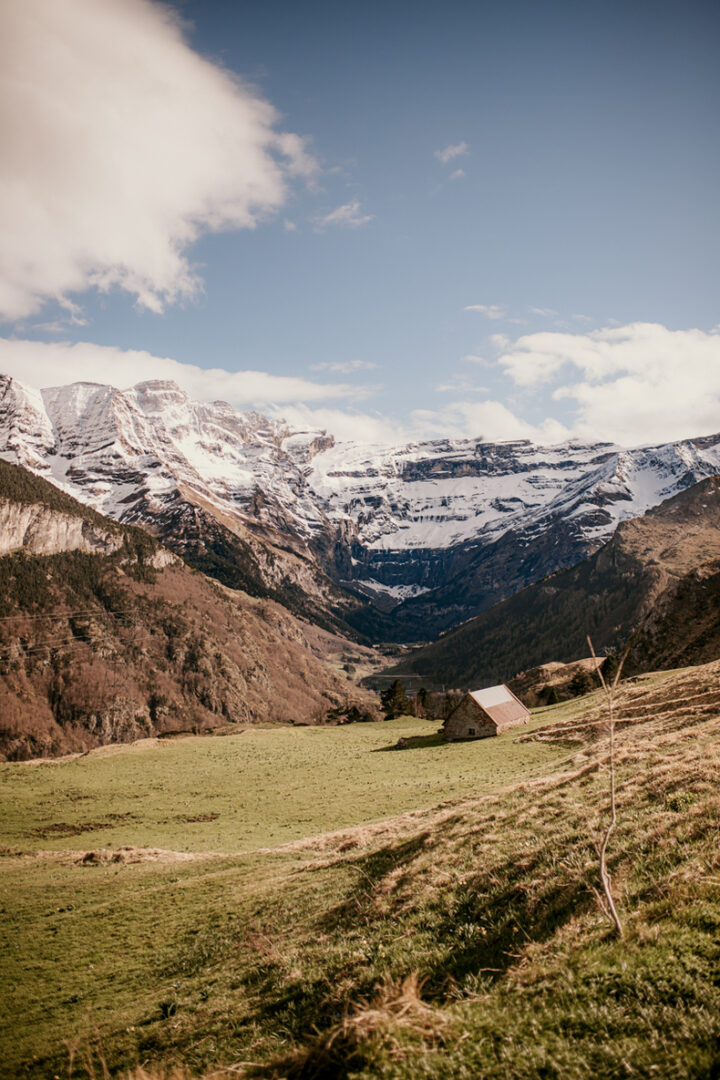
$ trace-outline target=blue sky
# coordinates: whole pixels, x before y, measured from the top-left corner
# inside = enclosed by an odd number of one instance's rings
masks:
[[[30,21],[9,17],[19,59],[39,81],[37,97],[13,117],[19,147],[37,125],[40,144],[47,134],[35,107],[44,94],[50,111],[57,93],[36,25],[44,19],[55,36],[67,33],[76,71],[85,51],[110,50],[79,85],[71,105],[89,120],[47,151],[49,161],[63,155],[61,172],[82,137],[77,176],[69,169],[56,216],[69,223],[48,246],[56,262],[48,271],[40,242],[28,271],[22,234],[7,261],[6,340],[0,359],[40,380],[56,369],[58,383],[87,373],[94,361],[67,348],[77,341],[94,346],[98,381],[168,373],[154,358],[232,373],[250,371],[277,377],[238,391],[239,382],[207,377],[206,391],[292,417],[343,428],[343,414],[360,418],[347,429],[354,435],[436,434],[555,439],[574,434],[638,443],[720,430],[718,143],[720,8],[708,3],[444,3],[176,3],[185,38],[150,0],[66,0],[59,25],[48,0],[26,0]],[[264,205],[247,220],[227,210],[228,190],[246,167],[242,145],[230,163],[193,131],[216,132],[218,145],[242,115],[224,107],[233,90],[210,84],[218,64],[247,81],[243,108],[262,99],[278,111],[263,127],[303,138],[281,180],[262,174]],[[214,187],[215,211],[171,244],[187,263],[195,288],[176,289],[161,236],[145,250],[126,244],[121,209],[128,189],[145,202],[133,220],[197,221],[205,184]],[[48,214],[54,210],[47,160],[19,151],[6,166],[8,186],[21,182]],[[80,246],[72,223],[82,217],[89,196],[103,226],[117,214],[118,234]],[[205,152],[217,166],[163,206],[162,168],[172,169],[166,188]],[[193,52],[207,62],[197,76],[197,114],[181,144],[189,103],[182,97],[183,66]],[[160,124],[143,108],[154,92],[148,76],[170,65]],[[127,90],[112,101],[128,102],[127,115],[108,131],[104,79]],[[134,33],[151,42],[144,72],[129,61]],[[100,8],[119,23],[112,36],[93,26]],[[144,307],[135,271],[158,300]],[[158,181],[144,190],[144,166]],[[2,92],[10,100],[12,72]]]

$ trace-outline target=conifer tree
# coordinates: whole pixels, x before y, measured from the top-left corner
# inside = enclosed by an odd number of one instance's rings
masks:
[[[405,687],[401,680],[395,679],[387,689],[381,693],[381,704],[385,715],[385,719],[392,719],[398,716],[405,715],[412,713],[412,702],[407,696]]]

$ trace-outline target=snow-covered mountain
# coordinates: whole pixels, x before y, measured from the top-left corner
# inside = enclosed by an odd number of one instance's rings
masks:
[[[240,413],[224,402],[197,403],[171,382],[147,381],[125,391],[86,382],[38,391],[0,375],[0,457],[28,467],[112,518],[149,527],[187,556],[209,543],[197,517],[240,538],[258,564],[258,573],[334,601],[327,577],[365,596],[392,615],[398,635],[424,636],[466,618],[537,578],[578,561],[611,535],[619,521],[635,516],[704,477],[720,472],[720,436],[630,451],[610,444],[569,443],[545,448],[522,442],[491,444],[478,440],[437,440],[397,446],[371,446],[336,441],[323,431],[299,431],[255,413]]]

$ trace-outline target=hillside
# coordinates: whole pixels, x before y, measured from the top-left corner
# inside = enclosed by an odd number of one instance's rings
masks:
[[[630,450],[607,443],[570,442],[542,447],[523,441],[488,443],[480,439],[443,439],[383,446],[338,441],[323,431],[294,429],[283,421],[237,411],[225,402],[195,402],[172,381],[150,380],[124,390],[88,382],[36,390],[0,374],[0,457],[31,469],[113,519],[147,528],[188,562],[231,587],[280,602],[295,614],[366,641],[425,642],[554,572],[578,563],[609,539],[618,524],[720,470],[720,435]]]
[[[711,660],[720,653],[720,579],[720,478],[709,478],[664,502],[640,518],[621,523],[612,539],[591,558],[522,591],[426,647],[414,651],[387,672],[408,677],[428,687],[447,686],[458,687],[481,686],[511,678],[516,673],[551,661],[565,663],[587,656],[587,634],[591,635],[598,654],[616,650],[635,632],[628,670],[646,670]]]
[[[104,743],[130,740],[156,733],[205,729],[226,724],[267,722],[318,723],[334,711],[338,716],[354,705],[364,711],[373,707],[374,697],[356,687],[339,668],[326,664],[324,656],[342,656],[349,643],[313,628],[311,648],[302,624],[278,604],[226,590],[186,566],[141,529],[110,522],[18,467],[0,463],[0,516],[7,534],[13,522],[24,546],[0,556],[0,753],[13,759],[86,750]],[[363,660],[366,651],[351,647]]]
[[[113,792],[100,782],[113,763],[106,751],[39,769],[29,765],[2,765],[3,788],[23,809],[13,810],[0,893],[0,918],[7,947],[0,1004],[7,1014],[0,1031],[3,1061],[10,1075],[47,1076],[225,1077],[252,1080],[508,1080],[632,1077],[706,1080],[720,1069],[720,918],[717,839],[720,720],[720,663],[640,678],[622,688],[618,754],[618,827],[609,849],[609,867],[625,931],[618,941],[598,905],[597,843],[608,815],[605,731],[595,695],[538,712],[546,741],[518,744],[508,735],[492,741],[494,751],[544,750],[558,757],[514,780],[489,777],[481,743],[377,754],[380,773],[417,755],[461,762],[484,779],[479,793],[443,799],[441,805],[256,850],[219,855],[226,826],[183,801],[185,849],[133,846],[133,838],[177,830],[178,754],[167,756],[152,806],[145,810],[145,788],[132,782],[140,757],[161,759],[163,747],[116,748]],[[245,780],[243,739],[203,740],[236,778],[228,800],[244,800],[252,824],[255,791],[264,792],[264,767]],[[66,813],[101,831],[93,848],[80,835],[48,833],[50,788]],[[344,741],[348,728],[290,735]],[[381,725],[351,730],[355,736],[386,734],[389,747],[397,735]],[[286,819],[297,836],[297,810],[287,803]],[[204,771],[197,775],[203,799],[209,800]],[[315,790],[317,813],[324,798],[322,781]]]

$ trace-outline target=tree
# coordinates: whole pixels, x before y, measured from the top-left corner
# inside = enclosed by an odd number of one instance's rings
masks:
[[[556,687],[552,685],[546,684],[541,690],[539,696],[542,702],[547,706],[559,703],[560,699]]]
[[[413,712],[419,717],[423,717],[427,716],[427,708],[429,697],[428,691],[423,687],[418,690],[414,697],[413,706]]]
[[[380,694],[381,704],[387,720],[403,715],[411,714],[413,710],[413,706],[411,701],[407,696],[405,687],[401,680],[395,679],[391,685],[384,691]]]
[[[603,661],[600,667],[600,673],[608,683],[612,682],[617,672],[619,665],[619,657],[615,654],[609,653]]]
[[[570,682],[569,689],[573,696],[580,696],[588,693],[595,688],[593,679],[588,671],[584,668],[579,668]]]

